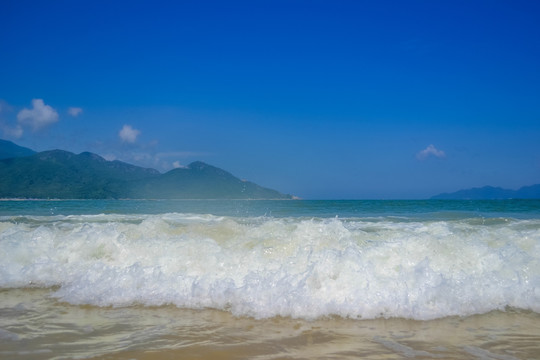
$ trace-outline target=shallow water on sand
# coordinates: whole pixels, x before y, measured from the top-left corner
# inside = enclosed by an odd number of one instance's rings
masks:
[[[310,320],[276,317],[258,320],[247,317],[236,317],[225,311],[208,309],[198,310],[181,309],[174,306],[147,307],[133,306],[123,308],[69,305],[50,297],[51,289],[5,289],[0,291],[0,359],[65,359],[84,358],[107,359],[356,359],[401,359],[405,358],[428,359],[540,359],[540,314],[510,309],[466,317],[449,317],[427,321],[419,321],[399,318],[391,319],[355,320],[335,317]]]

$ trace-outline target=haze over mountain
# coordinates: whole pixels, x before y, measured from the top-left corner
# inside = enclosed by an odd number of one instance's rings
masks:
[[[247,181],[240,180],[228,172],[202,162],[195,162],[184,168],[174,169],[164,174],[153,169],[140,167],[119,161],[108,161],[96,154],[85,152],[77,155],[67,151],[55,150],[36,153],[29,149],[22,148],[8,141],[1,141],[0,146],[0,153],[3,157],[0,161],[0,198],[39,198],[80,199],[123,198],[212,199],[291,199],[292,197]]]

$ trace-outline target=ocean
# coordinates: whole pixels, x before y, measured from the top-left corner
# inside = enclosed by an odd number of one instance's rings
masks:
[[[220,200],[0,200],[0,359],[417,359],[540,359],[540,200],[457,201],[453,200],[398,201]]]

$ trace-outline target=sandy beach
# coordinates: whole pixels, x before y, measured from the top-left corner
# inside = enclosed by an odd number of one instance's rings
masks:
[[[0,329],[0,357],[8,359],[69,359],[78,358],[128,360],[165,359],[399,359],[407,358],[428,359],[540,359],[540,314],[510,309],[467,317],[450,317],[427,321],[400,319],[352,320],[337,317],[309,320],[275,317],[261,320],[245,317],[236,317],[225,311],[207,309],[197,310],[180,309],[173,306],[151,307],[135,306],[122,308],[69,305],[49,298],[50,289],[5,289],[0,292]]]

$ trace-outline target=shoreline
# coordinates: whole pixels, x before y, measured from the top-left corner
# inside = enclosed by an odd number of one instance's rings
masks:
[[[0,356],[16,359],[76,358],[122,360],[135,359],[139,360],[198,359],[353,359],[357,358],[379,360],[410,358],[468,359],[491,358],[508,360],[540,358],[540,313],[511,309],[464,317],[456,316],[424,321],[399,318],[364,320],[357,320],[332,317],[310,320],[277,317],[259,320],[246,317],[236,317],[226,311],[207,309],[198,310],[182,309],[171,305],[156,307],[133,306],[127,307],[101,307],[63,303],[47,296],[47,289],[1,289],[0,294],[0,315],[3,320],[0,332]]]

